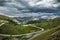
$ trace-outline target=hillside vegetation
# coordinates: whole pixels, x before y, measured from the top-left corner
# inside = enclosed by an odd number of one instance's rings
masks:
[[[9,17],[0,15],[0,26],[1,24],[0,29],[0,34],[11,34],[12,36],[12,34],[16,35],[20,34],[18,35],[22,34],[35,32],[40,30],[36,28],[31,26],[23,26],[23,24],[18,24],[18,21],[16,19]]]
[[[56,36],[53,35],[53,36],[49,36],[56,32],[55,32],[60,30],[60,18],[56,18],[57,19],[49,20],[49,21],[44,21],[45,22],[35,23],[36,26],[41,27],[45,29],[45,31],[43,33],[32,39],[32,40],[60,40],[60,36],[58,36],[59,35],[59,33],[55,34]],[[58,36],[58,37],[57,37]]]
[[[53,35],[52,34],[60,30],[60,18],[56,18],[52,20],[44,20],[40,21],[42,20],[35,21],[37,20],[33,21],[29,21],[28,23],[23,23],[19,24],[17,24],[21,22],[19,22],[14,18],[9,17],[0,15],[0,34],[7,34],[14,35],[12,34],[17,35],[29,33],[40,31],[41,30],[35,27],[39,27],[44,29],[44,31],[32,39],[33,40],[50,40],[54,39],[55,40],[60,40],[59,37],[60,39],[60,36],[58,36],[60,32]],[[58,35],[57,36],[57,34],[58,34]],[[51,35],[52,35],[52,36],[51,37]],[[56,35],[56,36],[55,37],[55,35]],[[54,37],[54,38],[53,39],[53,37]]]

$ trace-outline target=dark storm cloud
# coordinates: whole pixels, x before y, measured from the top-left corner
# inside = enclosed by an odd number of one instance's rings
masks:
[[[30,9],[33,12],[46,12],[46,13],[56,13],[56,12],[59,12],[60,10],[59,8],[60,8],[60,3],[57,2],[56,0],[42,0],[42,1],[37,2],[35,4],[34,3],[31,4],[32,7]],[[32,5],[33,4],[33,5]],[[33,6],[34,5],[34,6]]]
[[[57,2],[60,2],[60,0],[57,0]]]
[[[0,0],[0,6],[4,6],[4,3],[7,1],[3,0]]]
[[[49,13],[47,14],[53,13],[51,14],[58,13],[59,12],[60,14],[59,10],[60,12],[60,1],[58,0],[4,0],[0,1],[0,14],[3,14],[15,16],[25,16],[23,15],[27,16],[31,15],[30,16],[33,14],[39,15],[37,14],[42,13],[40,14]],[[29,14],[29,15],[26,14],[30,13]]]
[[[60,0],[56,1],[58,0],[15,0],[18,2],[23,5],[24,8],[22,8],[23,11],[21,11],[27,13],[25,12],[36,12],[34,13],[40,12],[53,13],[59,12],[60,11],[59,7],[60,9],[60,3],[58,1]],[[18,7],[17,5],[17,9],[20,10]],[[25,6],[26,7],[24,7],[24,6]],[[27,8],[27,11],[26,10]]]

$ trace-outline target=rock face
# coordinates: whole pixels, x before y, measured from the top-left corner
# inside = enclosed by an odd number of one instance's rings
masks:
[[[60,40],[60,30],[56,32],[50,36],[47,40]]]

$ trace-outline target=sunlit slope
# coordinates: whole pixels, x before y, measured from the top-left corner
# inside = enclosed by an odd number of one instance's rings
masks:
[[[21,35],[19,34],[31,33],[35,32],[40,31],[40,29],[30,26],[22,26],[25,24],[17,24],[21,22],[19,22],[15,19],[10,17],[0,15],[0,34],[7,34],[18,35],[18,34]],[[27,25],[28,25],[28,24],[27,23]]]
[[[59,38],[60,38],[60,36],[59,36],[60,34],[59,34],[60,32],[59,33],[56,33],[57,31],[60,31],[60,18],[56,18],[57,19],[49,20],[49,21],[45,21],[45,22],[40,23],[41,25],[38,24],[37,26],[43,27],[45,30],[42,34],[38,35],[34,38],[32,40],[60,40]],[[56,33],[55,35],[52,35],[52,34]],[[56,35],[56,36],[55,36]]]

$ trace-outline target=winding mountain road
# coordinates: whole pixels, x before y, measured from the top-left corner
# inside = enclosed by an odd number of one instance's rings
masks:
[[[43,28],[37,27],[36,28],[41,29],[40,31],[34,32],[33,33],[21,34],[21,35],[6,35],[6,34],[0,34],[0,36],[4,36],[4,37],[10,37],[10,36],[17,37],[18,36],[28,35],[28,36],[24,36],[29,39],[28,40],[30,40],[41,34],[44,32],[44,29]],[[5,23],[0,24],[0,26],[4,25]],[[35,27],[35,26],[34,26]],[[23,38],[22,39],[23,39]]]
[[[41,28],[40,27],[41,31],[37,32],[34,36],[28,39],[28,40],[32,40],[32,39],[41,34],[45,31],[43,30],[45,29]],[[38,28],[39,28],[39,27],[38,26]]]
[[[4,25],[6,23],[1,23],[0,26]]]

